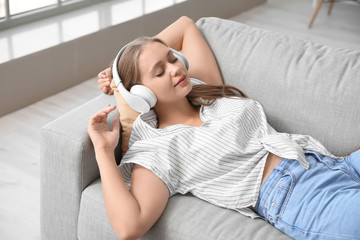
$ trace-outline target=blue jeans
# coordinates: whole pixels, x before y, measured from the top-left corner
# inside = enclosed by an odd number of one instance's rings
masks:
[[[268,177],[261,187],[258,201],[254,210],[265,220],[289,236],[295,239],[322,239],[326,240],[337,239],[360,239],[360,149],[348,156],[343,160],[338,160],[324,156],[315,152],[305,150],[306,158],[310,164],[309,170],[304,169],[297,160],[284,159],[278,164]]]

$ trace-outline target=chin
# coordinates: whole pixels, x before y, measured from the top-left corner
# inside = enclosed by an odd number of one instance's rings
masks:
[[[188,84],[189,84],[189,87],[186,88],[186,95],[184,96],[188,95],[191,91],[193,86],[192,85],[190,82],[190,80]]]

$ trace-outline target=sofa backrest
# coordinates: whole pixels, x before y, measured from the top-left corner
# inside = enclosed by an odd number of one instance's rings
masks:
[[[261,29],[228,20],[213,18],[203,18],[197,21],[197,25],[213,51],[218,63],[225,83],[238,87],[249,97],[259,101],[263,106],[269,122],[277,131],[282,132],[310,135],[319,140],[335,155],[343,156],[360,147],[360,52],[354,50],[336,49],[280,33]]]

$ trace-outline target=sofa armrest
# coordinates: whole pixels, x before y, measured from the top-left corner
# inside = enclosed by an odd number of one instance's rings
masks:
[[[95,157],[92,143],[87,132],[88,122],[91,116],[99,110],[109,104],[116,104],[114,97],[103,94],[49,123],[41,128],[41,208],[41,239],[77,239],[77,226],[81,195],[83,190],[92,182],[99,177],[99,172]],[[121,145],[120,143],[115,151],[116,159],[120,160],[121,156]],[[109,116],[109,123],[118,115],[118,111],[113,111]]]

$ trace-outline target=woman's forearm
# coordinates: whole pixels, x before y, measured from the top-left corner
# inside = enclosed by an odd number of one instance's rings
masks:
[[[191,78],[199,79],[210,85],[222,85],[223,83],[219,68],[214,55],[211,49],[193,20],[187,17],[183,16],[170,25],[157,35],[157,37],[163,40],[169,47],[179,51],[181,50],[183,55],[185,55],[188,61],[190,68],[188,69],[188,73]]]
[[[157,37],[164,41],[168,46],[178,51],[182,49],[182,45],[184,37],[186,33],[191,27],[196,28],[196,26],[193,21],[189,18],[185,16],[181,17],[162,31],[155,37]],[[196,30],[198,29],[193,29]]]
[[[100,172],[105,205],[107,216],[112,227],[118,236],[122,239],[127,239],[131,236],[138,234],[138,229],[140,217],[141,214],[139,204],[130,192],[126,186],[119,170],[116,164],[114,154],[104,151],[96,151],[96,156]]]

